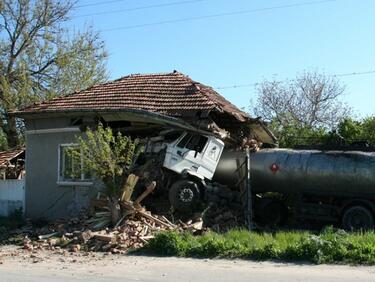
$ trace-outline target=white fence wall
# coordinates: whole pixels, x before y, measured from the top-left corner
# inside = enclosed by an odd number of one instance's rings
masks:
[[[24,213],[25,207],[25,183],[24,179],[22,180],[0,180],[0,216],[8,216],[17,209],[22,208]]]

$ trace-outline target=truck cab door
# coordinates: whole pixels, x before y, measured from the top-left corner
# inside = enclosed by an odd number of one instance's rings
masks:
[[[194,134],[187,133],[184,137],[177,142],[174,149],[170,151],[172,154],[172,161],[175,160],[175,167],[180,173],[184,170],[190,171],[197,172],[199,168],[202,164],[203,149],[205,148],[208,138],[205,136]]]
[[[205,178],[211,179],[216,168],[217,163],[221,153],[223,145],[219,148],[211,141],[215,139],[218,144],[222,141],[215,138],[197,134],[187,133],[177,140],[174,144],[170,144],[167,148],[166,157],[164,161],[164,167],[172,170],[178,173],[189,172]],[[214,157],[216,151],[218,158]]]
[[[211,139],[210,137],[207,145],[204,151],[204,155],[202,157],[202,161],[205,165],[201,167],[201,170],[205,169],[205,174],[210,176],[211,177],[206,177],[211,180],[215,172],[224,148],[224,143],[220,140],[216,138],[212,137]]]

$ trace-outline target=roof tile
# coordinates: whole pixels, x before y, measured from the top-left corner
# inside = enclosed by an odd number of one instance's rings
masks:
[[[68,95],[63,96],[27,107],[15,113],[18,114],[39,113],[60,112],[86,110],[91,110],[95,111],[106,110],[133,109],[150,111],[172,116],[176,116],[178,112],[182,110],[197,111],[211,111],[215,109],[226,112],[241,121],[247,120],[248,115],[229,102],[210,87],[194,81],[187,76],[175,71],[174,73],[158,74],[139,74],[126,76],[119,79],[91,87],[85,90]]]

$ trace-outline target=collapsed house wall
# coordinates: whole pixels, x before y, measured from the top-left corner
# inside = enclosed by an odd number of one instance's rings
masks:
[[[94,197],[97,193],[97,186],[92,183],[67,183],[59,182],[59,149],[61,145],[74,143],[77,136],[81,134],[79,128],[70,126],[70,118],[57,118],[53,119],[39,119],[27,120],[26,125],[26,167],[27,171],[26,184],[26,191],[25,195],[26,199],[25,213],[28,218],[40,218],[53,219],[63,217],[68,217],[76,214],[83,208],[88,206],[90,198]]]

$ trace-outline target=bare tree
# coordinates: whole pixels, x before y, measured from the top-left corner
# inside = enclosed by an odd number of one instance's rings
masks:
[[[69,14],[76,2],[69,0],[0,0],[0,118],[0,125],[6,135],[10,147],[17,145],[18,137],[16,120],[7,114],[11,111],[37,101],[89,87],[93,84],[101,82],[107,79],[105,64],[106,55],[103,43],[96,32],[89,28],[82,32],[72,33],[62,26],[69,20]]]
[[[297,76],[295,80],[279,81],[264,81],[257,89],[259,94],[254,113],[268,121],[275,123],[279,126],[284,126],[292,124],[300,125],[304,127],[316,128],[325,127],[331,128],[337,126],[338,123],[350,115],[351,109],[340,100],[344,94],[345,88],[335,77],[329,76],[315,72],[305,72]]]

